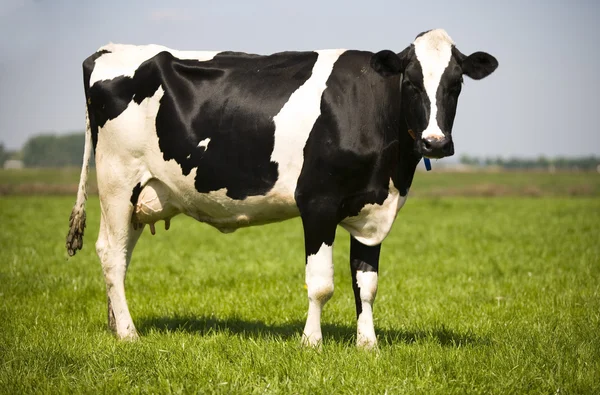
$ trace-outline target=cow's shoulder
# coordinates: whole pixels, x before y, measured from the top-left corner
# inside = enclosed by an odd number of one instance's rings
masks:
[[[298,186],[300,194],[312,195],[312,190],[317,191],[331,189],[330,193],[341,199],[352,200],[351,208],[347,215],[356,215],[362,205],[369,203],[382,203],[387,196],[391,170],[397,159],[398,141],[397,137],[400,115],[399,81],[396,77],[390,78],[384,77],[372,68],[371,61],[374,53],[366,51],[348,50],[339,56],[329,77],[322,99],[320,116],[315,123],[305,148],[305,162]]]

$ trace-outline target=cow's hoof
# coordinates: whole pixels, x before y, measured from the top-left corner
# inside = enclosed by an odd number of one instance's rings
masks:
[[[119,341],[126,342],[134,342],[138,340],[139,339],[139,335],[136,333],[133,333],[122,336],[118,335],[117,334],[117,338]]]
[[[118,332],[115,334],[118,340],[126,342],[131,342],[135,341],[139,339],[139,335],[135,329],[131,330],[129,330],[121,332]]]
[[[356,344],[358,349],[367,350],[365,351],[377,350],[377,340],[363,337],[359,337]]]
[[[302,346],[310,348],[312,348],[320,350],[322,347],[322,336],[318,336],[312,335],[313,336],[308,336],[304,333],[302,336],[301,342]]]

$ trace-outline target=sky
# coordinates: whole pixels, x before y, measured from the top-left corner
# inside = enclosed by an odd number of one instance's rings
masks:
[[[0,142],[8,149],[20,149],[29,137],[43,133],[64,133],[83,130],[86,125],[81,65],[84,59],[108,42],[139,44],[153,43],[184,50],[231,50],[266,54],[286,50],[341,48],[377,51],[387,49],[399,52],[411,43],[418,33],[435,28],[445,28],[463,54],[484,51],[496,56],[500,65],[496,72],[484,80],[474,81],[466,78],[459,103],[453,134],[457,155],[519,157],[600,155],[600,127],[597,122],[600,109],[600,3],[596,0],[565,1],[549,0],[463,1],[459,0],[381,1],[306,0],[298,1],[253,0],[249,1],[156,1],[0,0]]]

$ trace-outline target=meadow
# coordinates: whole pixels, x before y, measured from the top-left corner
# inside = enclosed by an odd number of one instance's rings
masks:
[[[356,324],[348,258],[349,235],[339,227],[334,248],[336,290],[323,315],[324,344],[321,350],[302,348],[299,343],[307,308],[301,221],[297,220],[245,229],[226,235],[183,216],[175,217],[168,232],[158,225],[156,237],[145,231],[137,247],[127,276],[127,296],[133,318],[141,337],[136,343],[119,342],[107,331],[105,285],[94,247],[99,225],[99,203],[94,195],[88,200],[88,221],[83,250],[69,259],[64,246],[69,216],[76,195],[61,196],[78,177],[49,171],[39,176],[0,172],[0,252],[0,393],[232,393],[415,394],[600,393],[600,175],[583,173],[542,174],[528,173],[471,174],[417,173],[413,191],[382,248],[379,289],[374,309],[379,345],[377,352],[364,352],[354,347]],[[64,189],[47,190],[46,185],[62,185]],[[33,196],[26,185],[39,185]]]

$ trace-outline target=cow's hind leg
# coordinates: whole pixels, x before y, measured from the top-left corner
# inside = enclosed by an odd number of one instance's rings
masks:
[[[302,214],[305,240],[306,264],[306,284],[308,292],[309,306],[307,319],[303,334],[303,345],[318,346],[322,343],[321,320],[321,313],[324,305],[332,296],[334,291],[333,272],[333,244],[337,222],[334,219],[320,213]]]
[[[377,292],[379,259],[381,245],[373,246],[367,246],[361,243],[351,236],[350,261],[352,280],[352,284],[355,298],[357,317],[357,346],[369,349],[375,347],[377,343],[373,321],[373,304]]]
[[[126,273],[134,247],[142,232],[143,226],[134,228],[131,221],[133,210],[129,195],[123,195],[101,199],[102,216],[99,237],[96,245],[96,249],[101,262],[106,285],[108,308],[108,323],[109,327],[119,339],[134,340],[138,336],[129,311],[125,295],[125,281]]]

